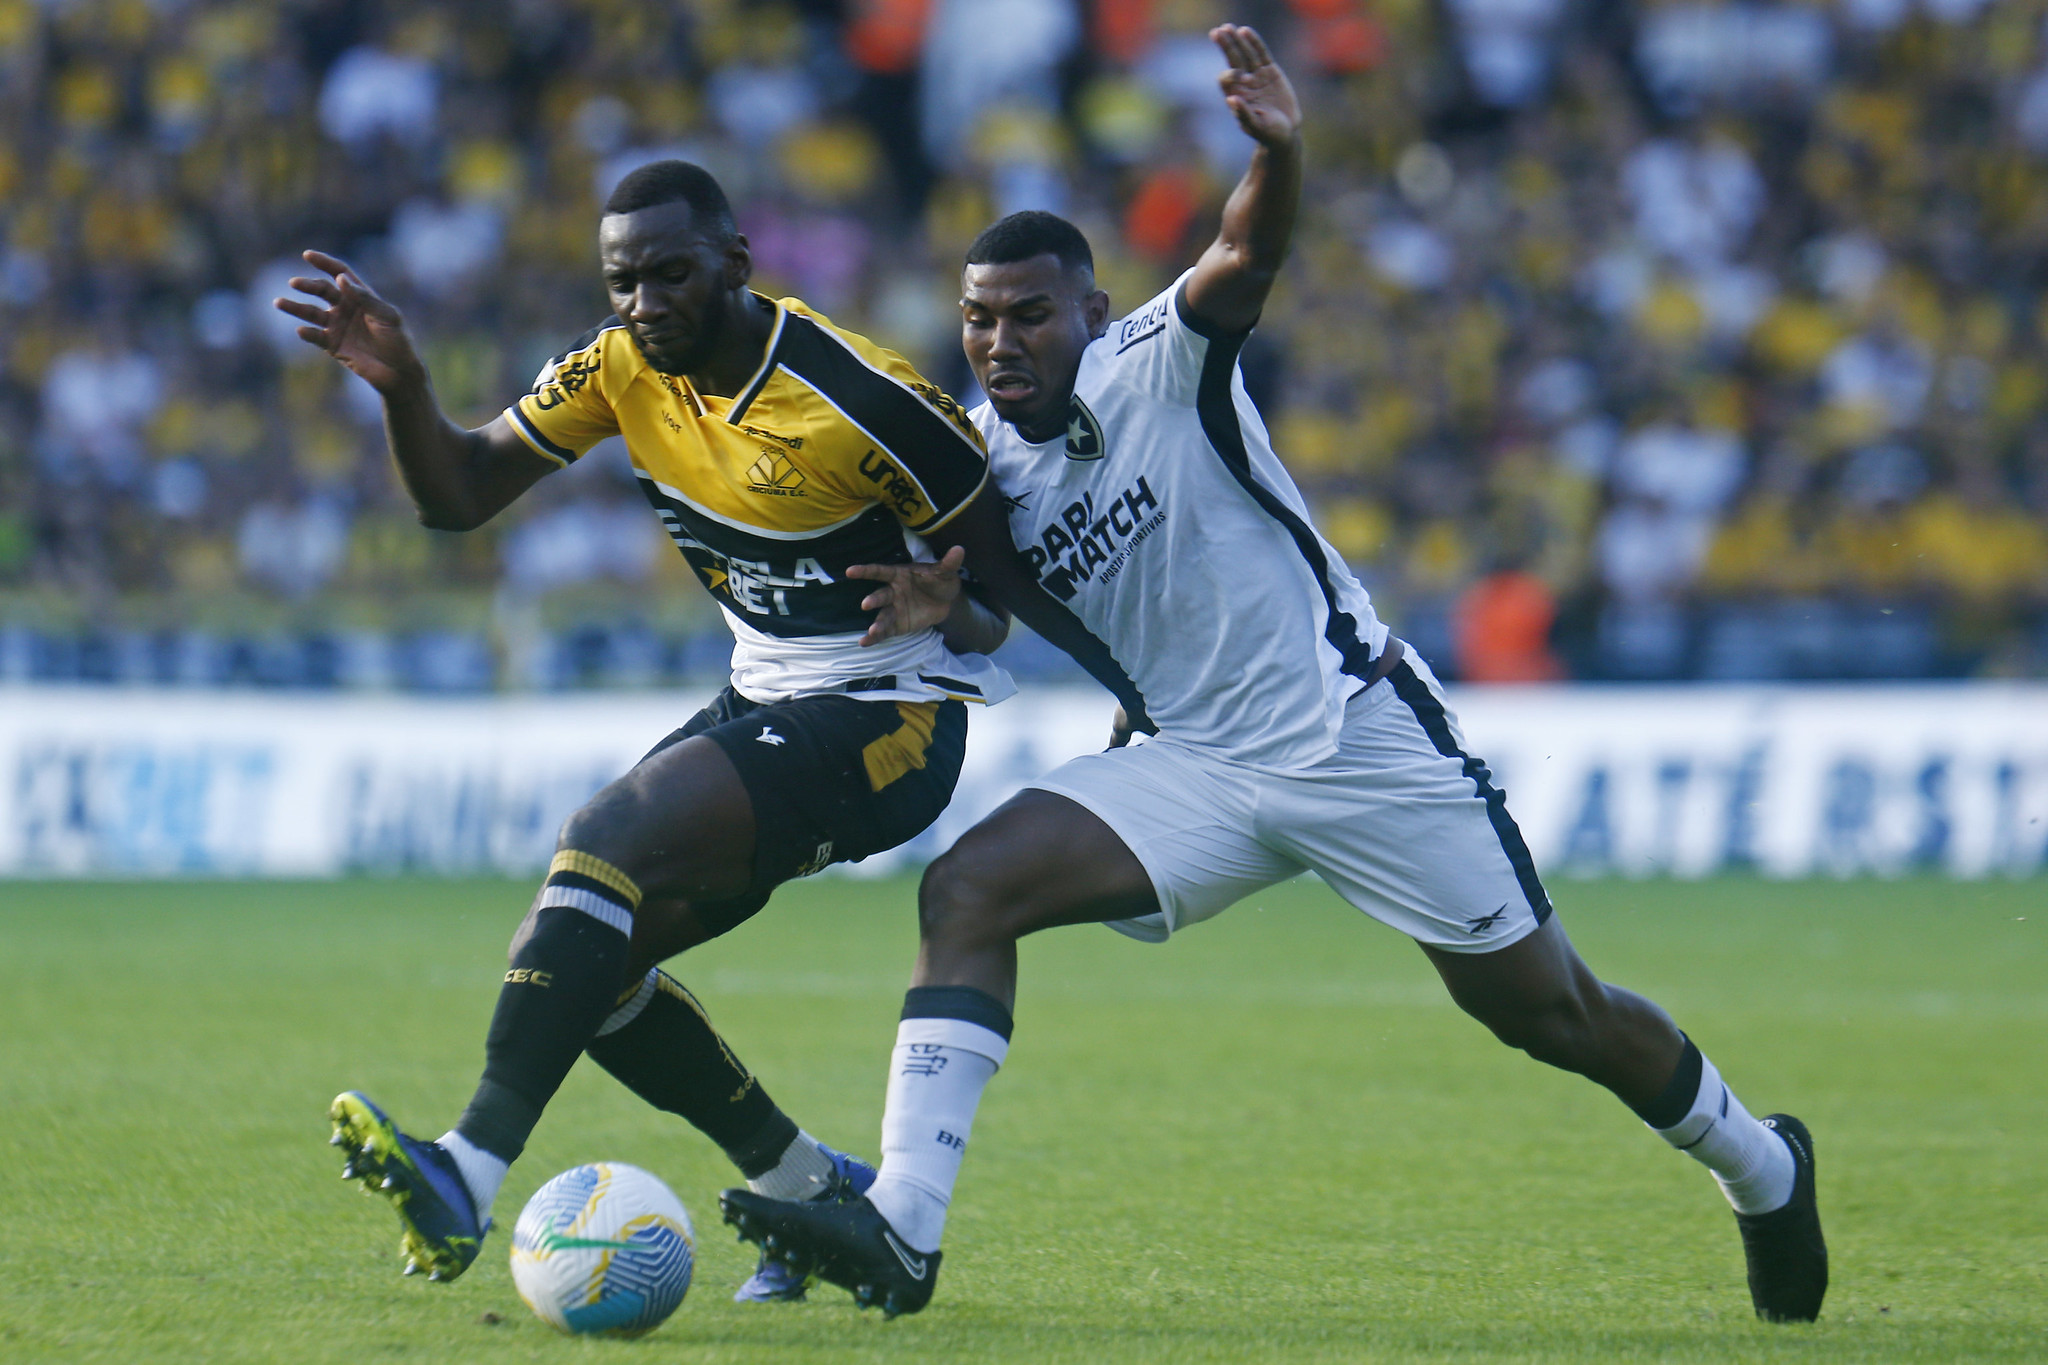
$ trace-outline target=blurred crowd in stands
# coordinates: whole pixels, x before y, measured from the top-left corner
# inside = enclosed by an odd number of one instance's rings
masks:
[[[423,531],[387,466],[375,394],[298,340],[271,306],[305,246],[341,253],[405,309],[450,412],[480,424],[606,309],[595,271],[595,206],[628,168],[661,155],[699,161],[729,187],[764,291],[793,294],[906,354],[966,401],[979,401],[957,349],[957,266],[967,240],[999,213],[1049,207],[1084,226],[1115,303],[1133,308],[1195,258],[1250,150],[1216,96],[1208,26],[1227,17],[1262,25],[1309,107],[1310,182],[1294,255],[1245,360],[1246,379],[1322,522],[1404,638],[1464,679],[1901,677],[2048,674],[2048,0],[1674,0],[663,0],[0,0],[0,677],[425,687],[641,685],[720,670],[729,640],[610,449],[555,477],[480,533]],[[1022,672],[1059,671],[1029,640],[1012,647]]]

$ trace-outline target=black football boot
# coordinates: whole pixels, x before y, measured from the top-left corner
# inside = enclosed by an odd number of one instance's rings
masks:
[[[719,1197],[725,1223],[736,1227],[742,1240],[758,1243],[766,1255],[801,1275],[814,1275],[850,1291],[861,1308],[881,1306],[886,1319],[921,1310],[933,1295],[942,1253],[911,1250],[865,1196],[845,1203],[798,1203],[771,1199],[744,1189],[728,1189]]]
[[[1749,1285],[1757,1317],[1772,1322],[1803,1322],[1817,1319],[1828,1284],[1828,1255],[1817,1210],[1814,1145],[1807,1129],[1798,1118],[1775,1113],[1760,1120],[1788,1145],[1795,1161],[1795,1182],[1791,1198],[1780,1208],[1761,1214],[1736,1214],[1745,1252]]]

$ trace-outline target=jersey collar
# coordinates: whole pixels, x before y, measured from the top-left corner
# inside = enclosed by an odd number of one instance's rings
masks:
[[[724,420],[730,425],[738,425],[751,403],[758,395],[776,368],[776,354],[784,332],[788,314],[782,303],[750,290],[750,297],[769,304],[774,311],[774,320],[770,335],[765,344],[760,365],[733,400]]]

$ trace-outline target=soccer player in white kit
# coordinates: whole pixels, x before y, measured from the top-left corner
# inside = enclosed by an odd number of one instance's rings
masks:
[[[1016,543],[1045,587],[1109,648],[1127,724],[1152,738],[1067,762],[990,815],[929,868],[920,891],[921,948],[892,1059],[879,1176],[863,1200],[825,1208],[727,1191],[725,1217],[793,1268],[841,1284],[891,1316],[923,1307],[936,1283],[941,1232],[981,1091],[1003,1061],[1012,1027],[1018,937],[1051,926],[1097,922],[1158,942],[1266,886],[1312,870],[1356,908],[1417,940],[1457,1002],[1512,1047],[1606,1086],[1664,1138],[1711,1168],[1738,1217],[1757,1314],[1775,1321],[1816,1318],[1828,1280],[1809,1134],[1796,1118],[1753,1118],[1695,1046],[1652,1001],[1598,981],[1572,948],[1487,766],[1470,753],[1432,672],[1376,618],[1367,594],[1315,528],[1238,376],[1236,360],[1285,255],[1300,192],[1300,113],[1291,87],[1254,30],[1225,24],[1211,34],[1232,65],[1220,80],[1226,102],[1258,149],[1226,207],[1219,239],[1170,289],[1113,324],[1083,235],[1050,213],[1017,213],[986,230],[967,253],[963,345],[989,401],[975,410]],[[943,567],[869,569],[900,624],[942,617],[960,587]]]

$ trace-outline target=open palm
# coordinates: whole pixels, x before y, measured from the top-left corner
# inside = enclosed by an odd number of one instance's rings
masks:
[[[872,580],[884,584],[861,601],[861,608],[878,614],[860,643],[867,647],[891,638],[943,625],[962,591],[961,567],[965,556],[965,548],[955,545],[937,562],[853,566],[846,572],[849,578]]]
[[[275,307],[304,324],[296,329],[300,338],[322,349],[380,391],[391,388],[420,366],[399,310],[376,293],[347,263],[319,251],[306,251],[303,258],[326,275],[292,278],[291,288],[324,301],[325,307],[286,297],[274,300]]]
[[[1275,62],[1258,32],[1247,26],[1225,24],[1211,30],[1209,35],[1230,62],[1232,67],[1218,78],[1226,103],[1246,133],[1264,145],[1290,141],[1298,132],[1302,119],[1299,103],[1287,76]]]

